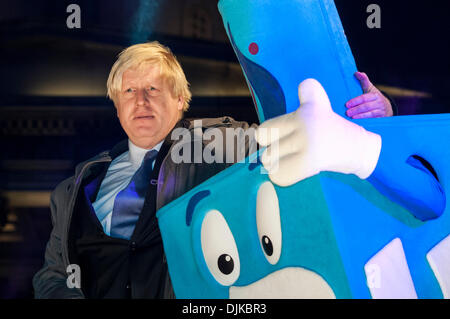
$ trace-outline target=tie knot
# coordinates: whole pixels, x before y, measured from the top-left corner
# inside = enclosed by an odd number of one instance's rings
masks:
[[[150,161],[152,162],[156,157],[158,153],[159,152],[155,150],[151,150],[147,152],[144,157],[144,163]]]
[[[153,165],[152,165],[158,153],[158,151],[154,150],[149,150],[145,155],[143,159],[140,167],[138,171],[138,172],[141,171],[137,174],[144,174],[144,176],[148,175],[152,169]]]

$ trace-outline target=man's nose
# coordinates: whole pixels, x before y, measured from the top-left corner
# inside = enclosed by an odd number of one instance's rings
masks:
[[[149,101],[149,99],[148,92],[144,89],[139,89],[137,90],[136,99],[136,104],[140,106],[147,105]]]

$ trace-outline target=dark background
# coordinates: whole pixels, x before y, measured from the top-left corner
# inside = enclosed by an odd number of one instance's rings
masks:
[[[336,5],[340,13],[342,22],[355,58],[358,68],[368,73],[373,83],[411,89],[429,93],[433,97],[423,101],[403,101],[404,97],[396,97],[402,114],[421,114],[444,113],[450,112],[450,59],[450,27],[447,21],[450,10],[450,4],[446,1],[406,1],[402,0],[380,1],[363,1],[335,0]],[[382,28],[369,30],[365,25],[365,19],[360,18],[367,16],[366,9],[370,3],[376,3],[381,7],[382,17]]]
[[[257,122],[256,114],[237,61],[227,38],[214,0],[106,1],[1,1],[0,8],[0,195],[0,298],[32,298],[31,277],[42,265],[45,246],[51,227],[48,205],[49,192],[62,180],[72,174],[75,164],[109,148],[125,136],[115,115],[113,105],[105,96],[106,78],[117,54],[126,46],[148,40],[158,40],[169,46],[179,58],[192,86],[194,95],[188,117],[231,115],[236,119]],[[450,113],[450,48],[448,18],[450,11],[446,1],[379,1],[335,0],[359,70],[366,72],[377,86],[385,88],[398,106],[400,115],[440,113]],[[81,6],[82,29],[68,29],[66,25],[66,8],[71,2]],[[382,29],[368,29],[366,7],[374,2],[381,7]]]

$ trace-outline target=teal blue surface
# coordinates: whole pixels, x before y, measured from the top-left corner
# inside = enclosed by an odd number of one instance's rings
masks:
[[[270,264],[266,259],[261,248],[257,233],[256,214],[256,195],[261,184],[270,180],[261,166],[249,171],[249,159],[247,163],[237,164],[204,183],[160,210],[157,214],[162,235],[170,273],[177,298],[229,298],[228,288],[216,282],[206,266],[201,247],[201,224],[207,212],[214,209],[220,211],[226,220],[232,232],[238,248],[241,267],[240,275],[234,286],[246,286],[277,270],[289,267],[302,267],[313,271],[325,278],[338,297],[347,299],[351,296],[343,265],[333,231],[329,212],[321,189],[319,176],[289,188],[276,188],[280,204],[281,225],[283,236],[283,247],[280,259],[276,265]],[[201,190],[209,190],[211,195],[200,201],[196,206],[191,225],[187,226],[185,219],[189,199]],[[290,200],[294,198],[298,199],[298,194],[302,194],[306,200]]]
[[[401,240],[415,289],[419,298],[442,298],[440,287],[426,259],[426,254],[438,243],[450,235],[450,209],[448,203],[441,218],[425,222],[415,218],[410,211],[382,195],[373,185],[354,176],[325,172],[288,187],[275,187],[279,201],[283,244],[279,261],[275,265],[269,264],[260,246],[256,224],[256,198],[259,187],[269,180],[263,168],[250,163],[258,154],[254,154],[244,163],[237,164],[210,179],[161,209],[157,213],[171,278],[177,298],[229,298],[229,288],[218,283],[210,272],[203,257],[200,238],[202,221],[209,211],[217,210],[222,213],[235,239],[240,259],[240,274],[233,286],[246,286],[286,267],[300,267],[311,270],[321,276],[333,290],[337,298],[372,298],[366,283],[364,265],[385,246],[397,237]],[[239,0],[222,0],[218,3],[225,27],[233,44],[256,102],[258,114],[261,122],[274,115],[294,111],[298,106],[297,85],[306,78],[314,78],[321,82],[328,94],[335,112],[344,116],[346,101],[362,93],[361,88],[353,76],[356,67],[334,4],[332,0],[269,0],[261,1]],[[443,115],[409,116],[354,121],[369,130],[381,134],[387,155],[381,164],[387,167],[394,162],[405,161],[412,155],[418,155],[432,163],[450,204],[450,114]],[[200,200],[195,206],[190,225],[185,222],[190,200],[200,191],[209,191],[210,195]],[[408,176],[403,176],[393,168],[392,173],[395,178],[408,181]],[[252,42],[258,45],[258,52],[248,50]],[[286,100],[282,104],[273,103],[283,95]],[[267,84],[274,90],[282,90],[272,96]]]
[[[233,36],[236,45],[235,50],[241,52],[244,57],[240,61],[250,88],[258,98],[256,102],[260,122],[269,119],[264,116],[264,107],[276,109],[269,114],[281,114],[288,113],[297,109],[299,105],[298,101],[297,86],[304,80],[308,78],[315,78],[323,85],[330,98],[333,107],[336,113],[344,115],[346,110],[345,103],[352,98],[363,93],[358,81],[352,75],[357,71],[355,62],[335,6],[333,0],[287,0],[265,1],[237,0],[220,0],[218,6],[224,22],[229,37]],[[277,80],[285,96],[286,110],[276,110],[279,105],[263,104],[266,97],[258,96],[258,86],[265,86],[257,81],[259,76],[253,77],[245,67],[248,63],[253,63],[267,71]],[[248,50],[251,43],[256,43],[259,48],[257,54],[253,54]],[[267,91],[262,88],[259,91],[262,95]]]
[[[243,163],[237,164],[217,175],[160,210],[157,214],[173,285],[177,298],[229,298],[228,288],[216,282],[206,266],[200,245],[200,226],[206,213],[211,210],[219,210],[227,221],[237,244],[241,263],[241,273],[234,286],[246,286],[280,269],[288,267],[301,267],[314,271],[325,279],[338,298],[371,298],[363,267],[374,255],[395,238],[401,239],[418,298],[442,298],[440,287],[426,259],[426,254],[438,243],[450,234],[450,210],[448,204],[442,216],[435,220],[423,222],[415,218],[409,211],[380,194],[371,184],[352,175],[325,172],[289,187],[275,187],[279,199],[283,245],[280,259],[276,265],[271,265],[265,258],[258,240],[256,224],[256,194],[261,184],[269,180],[260,165],[251,171],[249,163],[256,153]],[[392,151],[392,157],[419,153],[433,163],[449,202],[450,164],[450,115],[428,115],[366,120],[359,123],[389,139],[402,141],[404,146]],[[196,205],[191,225],[186,225],[186,208],[191,197],[204,189],[212,193]]]

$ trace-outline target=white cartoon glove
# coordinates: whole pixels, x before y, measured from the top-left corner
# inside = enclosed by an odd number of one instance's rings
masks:
[[[377,164],[381,149],[382,139],[378,134],[367,131],[362,127],[339,116],[332,109],[327,94],[319,82],[313,79],[308,79],[299,84],[299,91],[300,107],[294,112],[264,122],[256,132],[256,140],[262,146],[268,146],[261,156],[261,162],[269,173],[270,179],[276,184],[282,186],[289,186],[323,171],[329,171],[356,175],[362,179],[368,178],[374,170]]]

